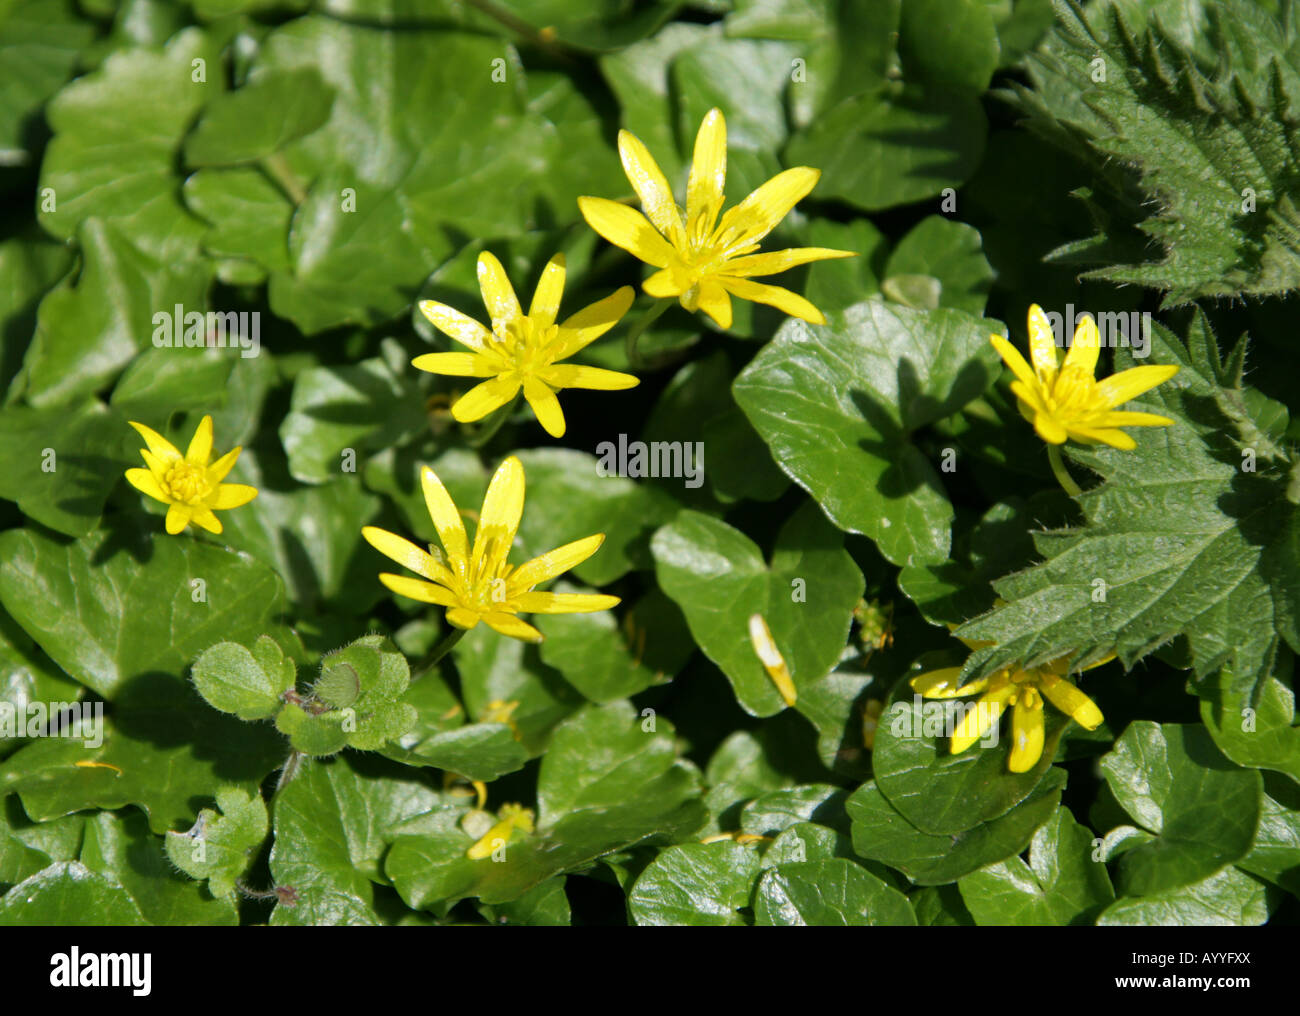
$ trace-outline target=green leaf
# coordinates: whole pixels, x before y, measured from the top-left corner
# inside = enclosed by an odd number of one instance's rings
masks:
[[[62,861],[51,865],[13,888],[0,899],[0,926],[139,926],[149,924],[127,890],[111,878],[90,870],[79,861]]]
[[[114,387],[111,399],[112,407],[129,419],[166,419],[175,411],[210,411],[225,405],[228,385],[239,356],[214,347],[182,347],[147,348],[133,359]],[[138,433],[129,430],[126,434],[134,448],[140,441]]]
[[[1250,692],[1234,689],[1233,674],[1226,668],[1199,685],[1201,719],[1220,750],[1237,765],[1281,771],[1300,782],[1300,726],[1297,722],[1294,695],[1291,687],[1279,673],[1269,675]]]
[[[90,869],[121,884],[149,923],[162,926],[195,925],[237,925],[238,917],[234,898],[216,899],[197,884],[175,871],[169,863],[170,850],[164,852],[163,841],[152,833],[144,816],[134,809],[119,813],[101,812],[85,822],[85,837],[79,860]]]
[[[1133,450],[1069,450],[1069,456],[1100,474],[1104,481],[1077,498],[1086,520],[1082,526],[1036,534],[1035,545],[1046,561],[994,583],[1005,604],[957,629],[960,637],[996,643],[997,649],[976,652],[967,668],[972,676],[1014,663],[1033,666],[1068,654],[1079,668],[1114,650],[1126,667],[1179,635],[1187,635],[1195,674],[1203,678],[1227,667],[1236,694],[1249,694],[1271,671],[1280,635],[1297,643],[1294,606],[1300,596],[1290,555],[1297,530],[1296,511],[1285,495],[1287,459],[1276,459],[1240,404],[1241,390],[1236,383],[1220,385],[1218,355],[1208,324],[1198,314],[1189,330],[1189,349],[1158,323],[1152,329],[1149,363],[1178,364],[1177,376],[1128,406],[1173,417],[1174,426],[1145,429]],[[1258,448],[1265,461],[1257,472],[1242,471],[1241,446]],[[1116,350],[1117,370],[1133,362]]]
[[[1105,926],[1178,926],[1258,926],[1268,921],[1267,886],[1234,867],[1229,866],[1211,877],[1193,884],[1139,897],[1122,897],[1112,904],[1098,917],[1097,924]]]
[[[994,375],[988,323],[962,312],[945,308],[926,313],[872,299],[829,316],[827,326],[815,326],[791,319],[738,377],[733,387],[737,402],[770,448],[779,466],[815,498],[840,528],[872,537],[888,560],[898,564],[938,563],[948,556],[952,510],[937,470],[909,439],[916,430],[952,413],[983,392]]]
[[[1220,753],[1202,726],[1134,721],[1116,743],[1115,748],[1100,761],[1102,773],[1119,803],[1138,824],[1157,837],[1125,852],[1120,863],[1120,885],[1123,895],[1152,895],[1202,881],[1249,854],[1260,818],[1262,783],[1259,772],[1236,767]]]
[[[1251,874],[1264,878],[1293,894],[1300,894],[1300,786],[1279,777],[1273,778],[1265,776],[1265,793],[1261,800],[1260,824],[1250,854],[1238,863],[1238,867]]]
[[[260,635],[251,649],[233,642],[221,642],[207,649],[195,660],[192,670],[192,678],[198,691],[209,704],[220,711],[233,714],[244,720],[257,720],[271,717],[282,705],[282,695],[295,686],[296,668],[292,660],[286,658],[281,649],[270,636]]]
[[[924,80],[928,85],[977,94],[983,92],[999,62],[1000,50],[993,15],[986,0],[910,0],[902,5],[899,29],[899,57],[904,77]]]
[[[85,822],[84,816],[76,815],[45,822],[34,822],[26,816],[17,796],[8,796],[0,806],[0,886],[6,887],[21,882],[45,868],[53,862],[75,860],[81,847]]]
[[[81,253],[81,267],[47,294],[39,306],[35,334],[25,356],[22,376],[17,380],[28,402],[39,409],[61,406],[104,388],[146,345],[146,338],[154,333],[156,313],[172,314],[178,305],[187,313],[205,311],[209,269],[198,261],[178,256],[162,260],[138,246],[139,234],[125,232],[121,224],[91,217],[76,227],[76,240]]]
[[[175,163],[183,134],[202,105],[222,91],[221,58],[211,38],[192,27],[176,34],[161,52],[142,47],[122,48],[111,53],[99,69],[70,83],[50,102],[45,114],[55,135],[42,161],[40,186],[52,190],[57,200],[52,208],[42,204],[41,225],[60,238],[71,239],[89,218],[104,220],[118,228],[150,263],[145,276],[161,276],[167,263],[194,257],[201,225],[180,203]],[[206,81],[194,81],[194,60],[203,61]],[[148,317],[133,324],[141,330]]]
[[[922,831],[933,834],[958,834],[1005,815],[1033,793],[1050,767],[1057,742],[1067,722],[1054,712],[1049,715],[1043,753],[1032,769],[1022,774],[1007,771],[1012,738],[1000,739],[991,747],[980,742],[959,754],[950,754],[947,743],[927,732],[933,721],[942,721],[944,732],[948,730],[949,701],[920,702],[919,694],[893,702],[879,720],[873,751],[873,768],[879,790],[907,821]]]
[[[167,856],[174,865],[195,880],[206,880],[213,896],[224,897],[232,894],[237,880],[244,874],[268,833],[268,818],[265,804],[260,796],[231,787],[219,789],[216,794],[217,810],[203,808],[194,826],[185,832],[169,832],[165,840]]]
[[[656,589],[647,594],[628,611],[621,626],[611,611],[563,615],[538,615],[535,623],[546,639],[539,648],[543,661],[559,670],[588,700],[601,703],[629,697],[678,674],[693,650],[687,627],[677,606]],[[556,591],[568,591],[569,587],[562,584]]]
[[[842,538],[813,507],[794,514],[782,530],[769,566],[758,547],[744,534],[716,518],[688,510],[656,533],[653,544],[659,586],[681,607],[694,638],[704,653],[727,675],[743,708],[755,716],[771,716],[786,706],[750,641],[749,617],[762,614],[799,690],[823,678],[838,661],[848,633],[853,608],[863,593],[863,580],[855,563],[843,549]]]
[[[1060,23],[1046,45],[1027,60],[1034,89],[1016,88],[1014,98],[1030,128],[1089,164],[1107,181],[1104,216],[1131,223],[1149,214],[1139,226],[1165,253],[1162,259],[1116,265],[1106,232],[1062,249],[1061,254],[1106,265],[1088,274],[1120,284],[1135,283],[1162,291],[1166,307],[1205,297],[1280,294],[1300,286],[1300,215],[1293,198],[1300,175],[1300,158],[1288,108],[1300,82],[1300,64],[1291,41],[1298,23],[1291,7],[1281,21],[1247,0],[1223,0],[1218,15],[1194,26],[1192,38],[1181,38],[1156,19],[1135,29],[1118,4],[1087,13],[1075,2],[1060,8]],[[1251,40],[1245,48],[1236,44],[1237,35]],[[1106,70],[1099,81],[1094,60]]]
[[[296,376],[290,409],[279,429],[292,477],[303,483],[320,484],[356,470],[359,454],[392,445],[417,432],[424,424],[422,401],[409,375],[400,374],[404,353],[394,343],[382,357],[364,360],[350,366],[309,368]]]
[[[916,926],[916,918],[907,897],[846,858],[817,861],[786,863],[764,872],[755,892],[754,905],[756,923],[761,926],[872,926],[889,925]]]
[[[994,276],[993,271],[985,257],[979,232],[970,226],[934,214],[921,221],[901,239],[890,255],[885,267],[884,277],[886,281],[904,276],[915,275],[936,279],[940,284],[938,305],[960,309],[976,315],[982,314]]]
[[[785,163],[814,166],[823,170],[816,196],[840,199],[866,211],[877,211],[934,197],[947,188],[958,188],[971,176],[983,155],[988,122],[976,96],[913,85],[902,87],[893,83],[844,99],[792,136],[783,156]]]
[[[654,529],[674,515],[677,507],[672,497],[661,490],[628,478],[602,474],[597,457],[570,449],[553,448],[524,451],[518,456],[525,470],[527,487],[525,508],[519,531],[526,554],[533,556],[600,531],[606,538],[599,551],[569,573],[592,586],[604,586],[634,569],[650,567],[649,540]]]
[[[235,785],[250,793],[285,759],[284,741],[265,725],[252,725],[213,712],[180,679],[156,673],[137,677],[119,689],[110,714],[81,738],[51,737],[34,739],[0,764],[0,794],[16,791],[30,817],[43,821],[90,808],[116,809],[134,803],[148,813],[150,826],[157,834],[193,823],[196,800],[211,799],[220,786]]]
[[[314,69],[302,69],[261,75],[235,91],[219,95],[208,104],[201,118],[184,142],[184,159],[192,167],[227,166],[256,161],[274,154],[290,142],[311,133],[329,120],[334,94]]]
[[[248,556],[183,537],[167,537],[160,529],[156,537],[94,535],[75,542],[59,541],[32,530],[9,530],[0,536],[0,602],[62,669],[110,700],[134,679],[179,675],[197,654],[219,640],[249,641],[273,628],[272,619],[282,610],[283,586],[276,574]]]
[[[762,866],[756,848],[725,841],[676,845],[663,850],[643,871],[628,892],[628,907],[631,918],[638,925],[742,926],[748,923],[741,911],[748,907],[752,889]]]
[[[1016,856],[963,877],[958,883],[964,903],[979,925],[1048,926],[1091,923],[1096,914],[1115,898],[1105,864],[1093,859],[1093,833],[1075,821],[1068,809],[1060,808],[1033,836],[1027,862]]]
[[[847,808],[851,818],[854,849],[862,857],[880,861],[901,871],[918,885],[938,885],[956,880],[986,865],[996,863],[1023,851],[1030,841],[1035,830],[1049,819],[1059,805],[1064,774],[1054,768],[1030,797],[1001,817],[954,835],[940,835],[925,833],[915,827],[891,806],[874,782],[867,783],[848,799]]]
[[[651,838],[680,838],[701,827],[706,817],[698,800],[699,778],[694,768],[677,757],[671,726],[661,717],[640,718],[628,702],[619,702],[603,706],[587,706],[557,728],[538,775],[538,820],[535,834],[515,836],[506,847],[505,861],[468,859],[466,852],[476,839],[459,827],[436,826],[431,831],[399,837],[388,857],[385,868],[405,901],[412,907],[425,908],[473,895],[490,904],[509,901],[556,874],[580,868],[599,857]]]
[[[344,925],[381,923],[375,908],[375,884],[386,885],[380,862],[394,837],[394,829],[408,819],[444,805],[441,797],[417,779],[401,774],[399,766],[341,759],[309,760],[275,800],[273,823],[274,842],[269,863],[276,887],[293,891],[282,896],[271,917],[272,925]]]
[[[37,410],[13,406],[0,411],[0,497],[16,501],[25,515],[68,536],[85,536],[98,526],[106,497],[132,459],[134,435],[120,414],[91,399],[71,408]]]

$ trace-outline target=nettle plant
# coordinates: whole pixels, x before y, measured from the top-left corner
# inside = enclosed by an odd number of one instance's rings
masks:
[[[0,187],[36,201],[0,238],[0,381],[0,924],[1105,924],[1294,922],[1300,915],[1300,738],[1292,678],[1300,634],[1300,487],[1284,300],[1300,286],[1300,150],[1291,97],[1300,97],[1300,15],[1291,4],[884,0],[867,4],[713,4],[677,19],[679,4],[575,4],[455,5],[424,28],[413,0],[384,0],[355,22],[287,3],[85,4],[19,0],[0,13],[0,96]]]

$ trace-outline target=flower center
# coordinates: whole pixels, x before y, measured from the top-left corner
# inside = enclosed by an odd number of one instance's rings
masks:
[[[1050,397],[1055,409],[1069,416],[1083,416],[1095,410],[1099,401],[1096,391],[1097,387],[1096,381],[1089,371],[1072,364],[1062,369],[1051,389]]]
[[[206,469],[181,459],[172,464],[164,475],[163,485],[167,492],[174,500],[192,505],[200,503],[210,492]]]
[[[494,333],[494,350],[508,363],[508,369],[521,375],[534,373],[550,365],[554,359],[554,351],[559,331],[558,325],[541,325],[528,316],[521,316],[504,327],[504,334]]]

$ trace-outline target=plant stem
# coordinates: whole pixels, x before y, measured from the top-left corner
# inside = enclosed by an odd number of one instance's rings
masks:
[[[1062,459],[1058,446],[1050,443],[1047,447],[1049,461],[1054,475],[1060,485],[1070,497],[1078,497],[1084,492],[1071,477]]]
[[[301,767],[303,761],[306,757],[305,753],[296,750],[292,750],[282,769],[272,796],[272,803],[276,800],[284,788],[294,779]]]
[[[493,438],[502,426],[513,414],[521,398],[521,392],[517,392],[513,399],[506,405],[498,409],[490,418],[486,426],[475,435],[469,444],[474,448],[482,448]]]
[[[448,634],[435,646],[421,663],[418,669],[420,677],[438,664],[466,634],[467,629],[453,626]]]
[[[637,350],[637,344],[641,334],[663,314],[671,303],[669,299],[664,298],[658,300],[632,327],[628,332],[625,338],[625,353],[630,366],[635,369],[645,369],[648,365],[640,356]]]
[[[491,0],[467,0],[470,5],[507,28],[555,56],[566,57],[556,41],[554,30],[549,28],[538,29],[509,10]]]

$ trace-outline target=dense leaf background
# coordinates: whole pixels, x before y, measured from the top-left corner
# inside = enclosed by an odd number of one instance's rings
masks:
[[[1300,423],[1292,320],[1300,277],[1300,12],[1281,0],[0,0],[0,710],[51,702],[103,707],[102,743],[0,725],[0,924],[520,924],[883,925],[1295,923],[1300,920],[1300,723],[1295,712],[1294,653],[1300,650]],[[596,237],[578,214],[579,195],[632,200],[615,145],[620,127],[643,139],[682,198],[696,126],[714,105],[728,118],[728,205],[791,165],[820,168],[820,184],[765,244],[849,249],[860,256],[794,269],[778,279],[826,312],[822,326],[739,301],[730,330],[673,306],[641,340],[651,365],[631,392],[563,392],[568,433],[555,442],[522,410],[493,435],[450,418],[462,382],[415,371],[409,360],[447,344],[413,306],[434,298],[483,319],[473,266],[490,249],[526,295],[555,251],[568,257],[567,313],[643,277],[643,265]],[[613,613],[539,617],[540,647],[475,629],[439,664],[423,662],[447,631],[440,612],[390,594],[375,577],[390,566],[359,537],[367,524],[434,541],[417,480],[426,463],[470,512],[507,453],[523,461],[528,494],[513,561],[600,531],[606,544],[555,587],[621,596]],[[986,339],[996,331],[1023,349],[1028,305],[1153,315],[1150,358],[1103,353],[1103,371],[1143,362],[1179,364],[1175,379],[1137,401],[1176,424],[1136,433],[1137,449],[1067,448],[1083,496],[1063,495]],[[1081,681],[1107,719],[1094,733],[1052,714],[1043,759],[1027,774],[1007,772],[1007,744],[951,756],[942,737],[908,735],[916,672],[964,664],[968,675],[1068,656],[1080,665],[1118,654]],[[219,451],[244,446],[231,480],[260,488],[220,534],[165,535],[160,510],[122,480],[138,460],[134,419],[182,444],[211,413]],[[177,309],[251,314],[257,350],[156,347],[154,315]],[[603,476],[600,445],[620,441],[700,442],[702,478]],[[788,708],[748,640],[752,613],[762,613],[791,671],[798,699]],[[466,856],[513,802],[536,812],[499,859]],[[581,354],[589,364],[630,370],[621,337],[652,302],[643,294],[623,325]],[[363,716],[354,730],[336,721],[339,703]],[[970,657],[949,631],[989,644]]]

